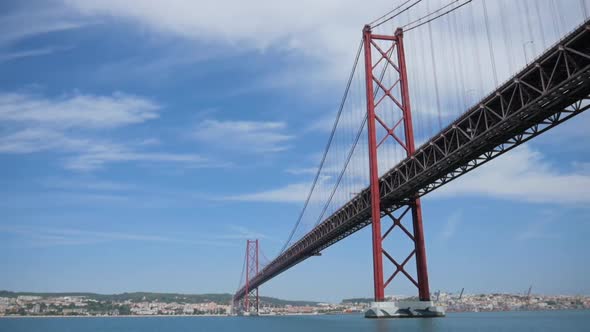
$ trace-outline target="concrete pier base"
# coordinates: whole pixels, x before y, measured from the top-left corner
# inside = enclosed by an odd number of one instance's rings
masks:
[[[432,301],[397,301],[395,302],[372,302],[370,308],[365,313],[365,318],[396,318],[419,317],[444,317],[445,313],[444,308],[439,306],[435,306]]]

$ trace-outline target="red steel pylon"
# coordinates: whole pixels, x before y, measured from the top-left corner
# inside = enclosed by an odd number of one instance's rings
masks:
[[[250,279],[257,275],[259,271],[259,240],[257,239],[255,240],[247,240],[246,255],[246,286],[245,284],[246,295],[244,301],[244,311],[249,312],[254,311],[258,314],[259,308],[259,297],[258,288],[250,289]]]
[[[403,274],[418,288],[420,300],[426,301],[430,300],[429,288],[420,199],[416,196],[409,200],[400,217],[394,217],[392,211],[382,210],[380,204],[380,189],[378,163],[378,149],[386,140],[391,139],[405,150],[407,156],[414,155],[415,149],[403,39],[403,30],[398,28],[393,36],[373,34],[369,25],[364,27],[363,38],[365,57],[365,67],[370,173],[372,233],[374,276],[374,293],[375,301],[385,301],[385,289],[398,274]],[[401,264],[393,258],[383,247],[382,243],[396,226],[414,243],[414,249]],[[394,272],[384,281],[383,255],[396,267]],[[417,280],[407,272],[405,265],[415,256],[417,268],[416,272]],[[413,222],[413,234],[400,221],[410,209]],[[381,225],[381,217],[388,215],[394,223],[382,234]],[[387,123],[387,112],[398,112],[398,120],[393,123]],[[383,75],[387,69],[394,75],[394,82],[384,82]],[[373,63],[372,50],[377,50],[376,57],[377,61]],[[377,138],[377,132],[385,133],[384,137]],[[376,95],[381,95],[376,102]],[[402,130],[405,135],[398,135]]]

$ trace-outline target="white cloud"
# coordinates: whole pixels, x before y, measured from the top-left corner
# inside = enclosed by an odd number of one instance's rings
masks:
[[[114,128],[131,124],[141,123],[159,116],[158,111],[161,107],[151,100],[131,95],[116,93],[110,96],[100,96],[79,94],[52,99],[19,93],[1,93],[0,98],[0,121],[25,122],[55,128]]]
[[[442,198],[460,196],[482,196],[531,203],[570,204],[582,204],[590,202],[590,177],[584,165],[576,164],[578,170],[568,173],[556,169],[538,152],[532,150],[525,145],[458,179],[438,189],[427,197]],[[311,187],[311,182],[297,182],[270,189],[224,197],[221,199],[248,202],[275,203],[304,203]],[[318,222],[326,201],[331,194],[335,179],[330,176],[322,176],[316,188],[293,239],[297,239]],[[351,183],[346,183],[338,188],[322,219],[327,217],[364,187],[363,182],[358,182],[348,174]],[[450,216],[440,235],[441,240],[445,241],[453,237],[462,219],[462,213],[458,211]],[[523,232],[522,238],[545,236],[531,228]]]
[[[126,191],[136,189],[135,185],[104,180],[100,180],[91,178],[66,178],[53,177],[42,180],[41,183],[44,187],[55,189],[76,190],[80,189],[94,191]]]
[[[53,228],[41,227],[19,226],[0,226],[0,232],[5,233],[11,233],[27,237],[31,239],[36,240],[36,244],[43,245],[47,245],[51,244],[58,245],[88,244],[120,240],[128,241],[169,242],[175,240],[160,236],[128,233],[89,231],[69,228]]]
[[[194,132],[193,136],[198,140],[205,143],[236,151],[259,153],[267,153],[284,151],[289,148],[288,144],[293,138],[293,136],[286,134],[287,126],[284,122],[276,122],[234,121],[205,120],[198,125]]]
[[[87,20],[76,19],[66,17],[69,16],[67,12],[53,9],[42,9],[38,10],[30,10],[14,13],[7,14],[0,16],[0,31],[4,32],[0,36],[0,45],[10,43],[39,35],[77,29],[81,28],[89,24]]]
[[[8,153],[21,154],[53,150],[66,151],[64,152],[80,151],[91,146],[90,141],[86,140],[67,137],[61,132],[48,129],[29,128],[14,132],[0,137],[0,153]]]
[[[573,167],[576,172],[576,173],[585,175],[590,176],[590,162],[574,162],[573,165]]]
[[[161,141],[157,138],[149,138],[145,139],[140,142],[139,141],[139,145],[146,146],[157,146],[161,144]]]
[[[292,50],[323,60],[322,75],[314,76],[313,79],[328,76],[342,78],[350,64],[364,24],[400,4],[387,0],[376,0],[365,6],[353,0],[325,0],[321,1],[305,0],[287,2],[267,0],[225,0],[214,2],[191,0],[172,0],[164,2],[140,0],[119,1],[115,0],[62,0],[67,8],[76,12],[84,18],[105,17],[127,20],[158,33],[193,40],[221,43],[235,48]],[[522,55],[522,43],[532,38],[517,28],[522,22],[520,7],[507,0],[502,0],[511,11],[501,12],[497,1],[487,3],[492,29],[493,44],[498,56],[498,64],[508,62],[503,53],[505,46],[513,52],[511,61],[519,62]],[[461,44],[461,40],[450,40],[449,36],[458,35],[449,33],[448,21],[437,20],[433,33],[439,66],[440,87],[444,89],[451,86],[453,74],[450,67],[441,64],[454,62],[456,44]],[[471,11],[475,13],[475,21],[482,22],[482,3],[475,1],[457,12],[459,32],[465,34],[461,38],[477,37],[468,41],[481,43],[481,52],[476,55],[483,66],[487,66],[487,41],[483,26],[470,27]],[[379,33],[393,33],[394,29],[450,2],[446,0],[431,0],[422,2],[391,22],[382,26]],[[582,21],[578,0],[561,0],[559,8],[563,21],[560,30],[567,31]],[[548,1],[539,1],[541,14],[540,23],[545,23],[545,37],[556,39],[549,23],[554,10]],[[417,41],[408,44],[408,50],[422,48],[428,55],[430,46],[422,28]],[[503,39],[500,26],[511,26],[510,43],[506,44]],[[533,22],[528,21],[540,46],[539,25],[532,17]],[[407,63],[411,67],[418,67],[417,61]],[[465,70],[479,69],[470,64]],[[472,79],[472,75],[466,75],[465,79]],[[292,74],[301,74],[295,69]],[[420,85],[427,85],[420,79]],[[545,39],[545,44],[552,42]],[[315,74],[306,72],[307,76]]]
[[[259,232],[240,225],[227,225],[227,231],[222,235],[215,235],[210,237],[213,239],[229,240],[250,239],[271,239],[265,235]]]
[[[451,238],[455,235],[458,226],[461,221],[462,217],[462,211],[458,210],[460,211],[455,211],[448,217],[441,233],[440,234],[441,239],[445,241],[449,240]]]
[[[273,203],[302,203],[306,201],[312,184],[311,182],[298,182],[284,185],[276,188],[235,195],[230,195],[218,198],[222,200],[250,202]],[[307,225],[314,224],[322,212],[327,199],[331,195],[335,183],[334,179],[327,176],[321,176],[317,183],[302,220],[302,224]],[[339,186],[331,200],[329,205],[324,213],[324,217],[326,217],[353,197],[356,193],[355,189],[351,186],[347,184]]]
[[[581,114],[579,114],[565,123],[554,128],[546,135],[541,136],[535,140],[535,144],[544,147],[550,147],[553,149],[560,151],[567,151],[586,152],[590,147],[590,140],[588,140],[588,128],[590,128],[590,111],[586,111]]]
[[[218,241],[203,239],[187,239],[186,237],[157,235],[152,234],[125,232],[110,232],[90,230],[85,230],[74,228],[44,227],[32,226],[16,226],[0,225],[0,233],[4,233],[16,235],[25,240],[28,245],[35,247],[60,246],[89,245],[110,242],[150,242],[168,244],[173,243],[191,245],[198,245],[219,246],[225,244]]]
[[[34,247],[88,245],[115,242],[149,242],[163,244],[203,245],[212,246],[232,246],[236,244],[236,240],[249,239],[262,239],[270,241],[277,241],[257,231],[238,225],[229,225],[220,233],[202,233],[197,234],[177,233],[157,233],[118,231],[103,231],[92,229],[83,229],[76,227],[68,227],[44,225],[0,225],[0,233],[10,234],[24,240],[26,244]]]
[[[160,106],[149,99],[121,93],[115,93],[109,96],[102,96],[82,94],[52,98],[16,93],[0,93],[0,123],[9,124],[13,129],[0,136],[0,153],[24,154],[49,151],[59,153],[64,159],[64,166],[68,169],[79,171],[89,171],[102,168],[107,164],[129,162],[158,163],[177,163],[189,168],[223,166],[218,163],[213,163],[205,157],[196,154],[182,153],[169,153],[146,151],[144,148],[159,144],[159,139],[147,138],[136,143],[131,142],[119,143],[106,139],[94,137],[94,133],[106,129],[114,129],[144,122],[158,118]]]
[[[337,130],[341,132],[344,131],[356,133],[360,128],[361,124],[365,118],[366,110],[364,107],[356,107],[344,110],[337,124]],[[336,118],[336,114],[330,111],[330,114],[321,117],[312,122],[306,129],[308,131],[331,132],[333,128]]]
[[[289,168],[285,170],[286,173],[294,175],[315,175],[317,172],[317,168],[312,167],[308,167],[306,168]]]
[[[559,221],[565,217],[556,210],[547,210],[545,211],[541,211],[540,217],[531,221],[521,230],[517,231],[516,238],[523,241],[529,240],[533,241],[544,240],[553,240],[562,237],[560,224]]]
[[[51,54],[60,51],[67,49],[68,48],[45,47],[46,48],[41,48],[25,50],[10,52],[0,54],[0,62],[9,61],[24,58],[33,57]]]
[[[345,1],[330,0],[320,2],[309,0],[290,2],[279,2],[267,0],[248,1],[228,0],[213,3],[204,1],[174,0],[165,3],[149,1],[118,1],[114,0],[92,1],[64,0],[66,4],[85,15],[104,15],[132,20],[157,31],[192,39],[213,41],[262,49],[273,46],[289,49],[299,49],[311,53],[319,54],[333,50],[339,44],[348,50],[349,43],[341,44],[342,39],[358,39],[363,23],[376,14],[392,7],[390,1],[381,0],[369,6],[359,6],[357,2],[349,0]]]
[[[97,150],[87,153],[82,153],[76,156],[67,159],[65,165],[67,169],[82,171],[89,171],[102,168],[106,164],[113,163],[132,162],[165,163],[177,163],[189,168],[218,167],[224,166],[221,164],[212,162],[208,159],[199,155],[193,154],[160,153],[154,152],[139,152],[126,149],[120,149],[116,148],[112,150]]]
[[[572,204],[582,204],[590,202],[590,174],[576,171],[568,173],[559,170],[546,159],[540,152],[533,150],[527,145],[523,145],[474,171],[465,175],[435,191],[431,196],[436,197],[446,197],[468,195],[486,196],[495,198],[537,203]]]
[[[573,204],[581,204],[590,202],[590,176],[585,163],[574,163],[574,171],[568,172],[560,171],[548,161],[540,152],[530,149],[527,144],[518,148],[438,189],[427,197],[444,198],[464,195],[469,197],[474,195],[536,203]],[[272,202],[284,202],[295,203],[305,201],[312,183],[291,183],[277,188],[227,197],[226,199],[245,201]],[[333,177],[324,176],[321,180],[314,193],[316,200],[327,197],[331,191],[334,181]],[[445,236],[452,236],[455,219],[460,219],[460,215],[454,215],[449,218],[448,229]],[[351,196],[341,192],[340,201],[346,198]],[[351,185],[337,189],[340,191],[349,189]],[[359,182],[358,187],[363,187]]]
[[[384,0],[373,1],[368,7],[351,0],[338,0],[283,2],[260,0],[245,1],[227,0],[213,3],[195,0],[172,0],[165,3],[141,0],[122,1],[112,0],[62,0],[67,7],[78,15],[75,19],[104,18],[131,21],[143,28],[147,27],[158,36],[174,36],[175,45],[196,45],[201,49],[204,41],[207,45],[213,43],[228,54],[238,51],[256,49],[282,56],[286,65],[270,72],[262,71],[258,77],[253,77],[249,85],[231,90],[246,92],[277,87],[291,89],[295,84],[303,88],[297,91],[299,95],[314,93],[321,98],[334,87],[340,89],[352,62],[363,24],[399,4]],[[508,78],[536,54],[581,22],[582,17],[577,0],[558,1],[560,22],[554,26],[552,18],[557,16],[550,0],[535,1],[541,15],[529,15],[525,18],[530,29],[520,29],[523,23],[522,9],[524,4],[508,0],[486,1],[489,16],[491,41],[487,39],[486,27],[478,22],[483,22],[483,1],[475,1],[448,16],[432,23],[432,37],[425,27],[409,32],[405,36],[408,71],[416,138],[420,142],[436,133],[439,129],[494,89],[493,67],[497,68],[498,84]],[[380,27],[376,32],[390,34],[398,27],[450,2],[446,0],[431,0],[422,2],[394,20]],[[307,130],[326,131],[332,127],[333,117],[318,117],[317,122],[308,126]],[[364,80],[356,76],[350,93],[355,97],[364,94]],[[533,49],[525,57],[522,46],[531,40]],[[488,42],[493,46],[495,65],[490,57]],[[355,110],[347,109],[347,113],[356,119]],[[342,123],[340,131],[347,131],[348,125]],[[128,64],[123,60],[124,67],[138,67]],[[171,71],[168,66],[163,66],[163,71]],[[319,84],[328,83],[329,90]],[[356,107],[364,104],[356,100]],[[386,81],[396,80],[385,77]],[[357,76],[363,75],[359,69]],[[435,89],[439,96],[437,101]]]
[[[293,184],[289,184],[283,187],[251,193],[223,197],[225,199],[230,200],[251,202],[296,203],[303,202],[309,192],[312,183],[297,183]]]
[[[78,29],[83,27],[89,24],[88,20],[75,19],[65,17],[69,16],[67,12],[62,10],[42,8],[28,8],[19,12],[3,13],[0,16],[0,30],[2,33],[0,36],[0,63],[15,60],[52,54],[70,49],[72,47],[56,46],[49,46],[39,47],[32,49],[25,49],[13,50],[15,45],[30,38],[47,34]]]
[[[212,162],[206,158],[195,154],[167,153],[138,151],[135,147],[123,145],[97,139],[90,139],[72,138],[59,131],[42,129],[25,129],[21,131],[0,137],[0,153],[25,154],[46,151],[51,151],[66,155],[64,166],[68,169],[79,171],[89,171],[99,169],[110,163],[137,162],[158,163],[164,162],[181,164],[186,167],[193,168],[223,166],[222,164]]]

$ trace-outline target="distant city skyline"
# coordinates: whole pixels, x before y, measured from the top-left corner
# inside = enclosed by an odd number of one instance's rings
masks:
[[[214,294],[195,296],[180,294],[124,294],[112,296],[85,294],[74,295],[60,294],[12,294],[1,292],[0,297],[0,317],[31,316],[43,317],[78,316],[84,317],[99,316],[153,316],[157,315],[174,316],[231,316],[236,314],[229,304],[231,294],[219,295]],[[435,296],[436,303],[445,307],[448,312],[510,311],[563,310],[581,310],[590,308],[590,297],[570,296],[554,296],[499,294],[461,294],[460,296],[443,293]],[[366,310],[372,299],[346,299],[339,303],[288,301],[271,298],[263,298],[259,308],[260,315],[325,314],[358,313]]]
[[[260,239],[263,255],[271,260],[281,249],[299,213],[329,133],[363,24],[392,7],[392,1],[378,0],[369,9],[354,2],[280,3],[229,1],[226,6],[176,0],[156,4],[139,1],[26,0],[0,3],[0,171],[0,290],[42,292],[89,292],[108,294],[139,291],[193,294],[234,292],[237,288],[247,239]],[[590,114],[583,114],[422,198],[431,291],[482,293],[524,293],[533,284],[533,294],[590,295],[590,267],[583,254],[590,250],[590,139]],[[366,228],[283,274],[260,288],[260,295],[286,299],[335,302],[345,298],[373,296],[370,230]],[[560,28],[565,32],[581,21],[577,0],[565,0]],[[413,284],[403,281],[387,289],[386,295],[414,295]]]

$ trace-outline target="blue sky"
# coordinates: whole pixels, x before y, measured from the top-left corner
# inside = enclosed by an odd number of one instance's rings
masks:
[[[0,289],[27,291],[90,291],[97,292],[152,291],[198,293],[235,291],[241,270],[246,238],[260,238],[264,253],[270,259],[280,250],[301,208],[329,132],[330,122],[337,108],[363,24],[392,7],[390,1],[375,1],[375,5],[361,9],[354,1],[300,1],[296,4],[269,1],[206,3],[172,0],[160,5],[139,1],[63,1],[5,1],[0,4],[0,195]],[[590,270],[585,258],[590,234],[590,165],[588,137],[590,114],[583,114],[423,199],[431,290],[479,292],[523,292],[532,284],[535,293],[590,294],[586,278]],[[264,285],[260,293],[278,297],[336,301],[348,297],[372,295],[370,232],[367,228]],[[403,281],[387,292],[412,295],[414,290]],[[580,11],[563,9],[566,18]]]

